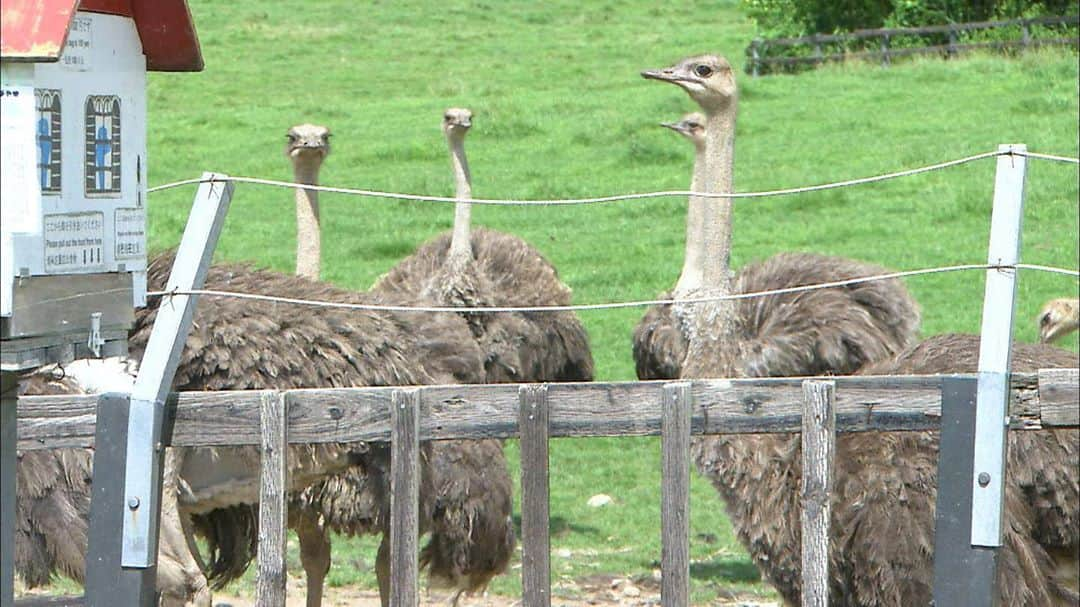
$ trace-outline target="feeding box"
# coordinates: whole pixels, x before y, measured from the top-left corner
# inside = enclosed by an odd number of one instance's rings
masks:
[[[145,305],[146,283],[147,71],[201,71],[203,61],[186,1],[182,0],[2,0],[2,51],[0,55],[0,129],[2,160],[0,179],[0,335],[3,371],[17,370],[94,355],[114,355],[126,352],[126,338],[135,307]]]

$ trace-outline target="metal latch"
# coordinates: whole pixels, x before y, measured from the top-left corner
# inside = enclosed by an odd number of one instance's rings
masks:
[[[101,358],[101,347],[105,344],[105,340],[101,337],[101,322],[102,312],[95,312],[91,314],[91,326],[87,344],[88,347],[95,357]]]

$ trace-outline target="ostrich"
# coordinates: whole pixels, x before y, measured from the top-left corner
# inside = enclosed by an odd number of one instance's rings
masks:
[[[1080,598],[1078,583],[1080,571],[1080,431],[1072,429],[1009,432],[1006,543],[1014,554],[1005,553],[998,579],[1003,605],[1040,605],[1059,604],[1076,605]],[[864,375],[948,374],[977,373],[980,338],[975,335],[948,334],[932,337],[888,359],[866,366],[858,373]],[[918,454],[911,453],[915,442],[892,441],[877,433],[855,434],[846,449],[849,453],[861,453],[869,467],[884,467],[880,463],[929,456],[931,466],[917,471],[928,488],[936,488],[937,433],[902,433],[930,443]],[[883,470],[867,470],[859,475],[850,475],[838,488],[836,499],[842,504],[859,498],[866,505],[862,512],[851,509],[838,512],[840,528],[864,528],[863,513],[882,507],[882,501],[896,499],[897,480]],[[1046,368],[1077,367],[1077,354],[1046,344],[1016,344],[1012,344],[1011,365],[1013,371],[1033,372]],[[908,495],[914,500],[900,515],[919,519],[915,527],[932,532],[935,491]],[[915,584],[929,586],[931,575],[926,568],[918,568]],[[853,584],[880,583],[852,572]],[[867,490],[884,479],[888,479],[879,490]],[[855,542],[869,538],[852,537]]]
[[[832,512],[858,514],[858,526],[833,525],[845,533],[830,545],[831,604],[871,606],[925,604],[930,600],[928,580],[931,574],[932,519],[916,515],[933,502],[933,483],[926,480],[936,467],[935,437],[930,433],[845,434],[838,439],[836,483],[841,488]],[[891,322],[871,305],[845,300],[847,289],[825,289],[792,296],[758,299],[751,308],[727,300],[676,308],[687,330],[688,347],[680,375],[685,378],[796,375],[851,371],[853,366],[897,353],[912,340],[917,316],[913,302],[891,301],[911,322]],[[801,472],[799,440],[791,435],[724,435],[697,439],[692,446],[696,465],[721,493],[736,533],[758,567],[789,603],[797,603],[801,593],[799,488]],[[679,84],[702,108],[706,116],[705,169],[707,194],[731,192],[737,91],[730,63],[717,56],[690,57],[667,69],[642,73],[645,77]],[[1032,537],[1035,531],[1029,505],[1015,484],[1008,491],[1010,532],[1003,560],[1009,573],[1000,577],[1009,586],[999,589],[1011,604],[1047,604],[1043,599],[1056,593],[1049,586],[1045,552]],[[702,242],[703,284],[700,295],[722,297],[749,282],[746,269],[734,282],[729,274],[731,200],[717,198],[704,210]],[[853,308],[868,308],[854,317],[872,320],[862,331],[846,329]],[[838,297],[832,304],[808,305],[803,296],[814,293]],[[837,359],[849,364],[837,366],[833,346],[855,349]],[[846,339],[829,339],[850,330]],[[851,358],[857,349],[870,355]],[[879,331],[869,330],[876,321]],[[861,492],[852,488],[865,483]]]
[[[454,314],[379,314],[361,311],[325,310],[316,315],[296,306],[257,305],[225,299],[205,298],[199,302],[190,337],[179,364],[174,384],[177,390],[200,390],[476,383],[483,379],[481,355],[464,323]],[[322,583],[329,566],[329,529],[350,533],[383,533],[376,569],[384,602],[388,599],[388,447],[361,444],[291,447],[301,467],[291,466],[292,489],[305,491],[293,495],[289,520],[300,536],[303,564],[309,580],[307,604],[320,605]],[[258,480],[255,449],[188,449],[182,474],[190,486],[182,494],[181,506],[195,517],[196,527],[207,536],[210,549],[210,577],[218,587],[243,572],[253,554]],[[511,538],[505,561],[512,551],[511,484],[502,451],[459,441],[440,441],[424,445],[421,491],[421,530],[432,529],[431,543],[448,543],[466,555],[465,561],[454,563],[456,574],[468,578],[487,555],[474,554],[481,546],[460,546],[461,530],[430,523],[436,513],[466,501],[480,487],[488,493],[471,508],[491,508],[459,523],[490,515],[485,528]],[[238,264],[214,264],[205,282],[211,288],[273,294],[293,293],[309,298],[348,303],[386,303],[379,296],[340,289],[323,283]],[[138,313],[130,344],[135,357],[144,348],[157,308]],[[163,289],[174,254],[168,253],[156,257],[147,269],[150,289]],[[447,486],[446,478],[463,479],[462,486]],[[432,462],[442,462],[438,475]],[[229,456],[231,467],[220,462]]]
[[[430,298],[444,304],[462,306],[513,306],[568,305],[571,300],[571,290],[559,280],[557,271],[536,249],[515,236],[481,228],[473,230],[470,225],[471,195],[470,174],[464,150],[464,139],[472,123],[472,112],[466,109],[451,108],[444,113],[442,127],[449,147],[458,198],[453,229],[429,241],[379,279],[372,289],[394,299]],[[590,381],[593,377],[593,362],[585,329],[573,314],[566,312],[531,313],[464,314],[485,356],[486,382],[491,383],[557,381]]]
[[[753,348],[742,353],[743,372],[751,376],[809,375],[831,373],[851,373],[867,362],[887,357],[914,339],[919,323],[918,306],[898,280],[854,284],[845,288],[740,300],[733,304],[735,317],[747,325],[743,330],[756,341]],[[735,293],[771,290],[881,274],[887,271],[879,266],[839,257],[807,253],[781,253],[762,261],[746,265],[734,278]],[[651,306],[635,329],[633,350],[639,379],[672,379],[679,376],[688,341],[687,306]],[[710,200],[691,196],[687,217],[686,253],[683,270],[674,291],[662,294],[662,298],[692,296],[702,288],[704,235],[702,218]],[[675,123],[663,124],[690,140],[696,147],[691,191],[701,191],[705,184],[705,116],[693,112]],[[821,321],[828,314],[828,324]]]
[[[15,567],[24,583],[31,588],[48,583],[53,574],[59,573],[80,583],[85,582],[85,558],[87,546],[87,522],[90,511],[93,451],[85,448],[64,448],[47,450],[31,450],[20,453],[17,466],[18,492],[16,504]],[[189,550],[174,493],[166,491],[163,495],[156,587],[162,594],[162,605],[190,605],[209,607],[211,601],[206,579]],[[29,376],[21,387],[25,395],[65,395],[82,393],[80,386],[70,378],[56,379],[47,372],[39,372]],[[175,488],[173,470],[166,469],[166,488]]]
[[[431,576],[466,591],[476,591],[508,565],[515,542],[511,522],[511,485],[500,443],[493,441],[450,441],[431,444],[428,462],[435,476],[435,503],[430,510],[434,517],[432,538],[421,559]],[[364,475],[346,473],[331,478],[305,491],[293,504],[291,525],[298,533],[303,564],[307,573],[309,604],[318,604],[323,580],[330,566],[329,529],[348,536],[370,532],[377,521],[373,519],[371,484]],[[285,152],[294,167],[295,181],[315,185],[321,163],[329,153],[329,128],[304,123],[288,130]],[[317,280],[319,260],[319,221],[316,192],[298,187],[296,194],[298,242],[297,274]],[[483,378],[457,372],[453,379],[459,382],[479,382]],[[443,324],[459,324],[452,318],[439,319]],[[437,361],[453,359],[443,353],[437,353]],[[385,541],[379,551],[385,558],[388,548]]]
[[[686,351],[686,338],[679,321],[675,316],[671,306],[651,306],[636,327],[633,336],[633,353],[638,378],[643,380],[678,378]],[[701,287],[700,230],[703,223],[701,215],[708,200],[692,196],[688,202],[685,250],[683,268],[674,290],[660,294],[660,298],[684,297]],[[704,116],[699,113],[691,113],[684,116],[679,122],[662,124],[687,138],[695,147],[694,163],[690,188],[691,192],[700,192],[704,186],[704,141]]]
[[[320,167],[330,152],[330,141],[331,134],[328,127],[306,123],[291,127],[287,132],[285,153],[293,165],[295,182],[310,185],[317,185]],[[305,188],[297,188],[295,194],[297,237],[296,274],[314,280],[319,280],[321,257],[321,232],[317,190]]]
[[[1067,335],[1080,328],[1080,299],[1074,298],[1059,298],[1047,302],[1042,309],[1038,317],[1040,339],[1041,343],[1050,343]]]

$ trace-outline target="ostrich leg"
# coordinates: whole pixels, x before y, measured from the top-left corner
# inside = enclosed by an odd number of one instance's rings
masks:
[[[307,583],[307,596],[306,603],[307,607],[317,607],[321,606],[325,578],[329,570],[331,562],[331,547],[326,528],[320,520],[318,514],[305,509],[299,509],[297,513],[297,521],[293,526],[298,536],[300,547],[302,565],[305,571]]]

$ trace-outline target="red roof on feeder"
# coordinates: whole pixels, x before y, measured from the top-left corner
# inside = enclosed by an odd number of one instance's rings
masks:
[[[5,60],[29,62],[57,62],[64,46],[72,19],[76,10],[125,16],[133,19],[146,57],[148,71],[201,71],[204,66],[197,36],[186,0],[71,0],[0,0],[2,11],[2,25],[0,31],[0,57]]]

